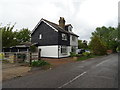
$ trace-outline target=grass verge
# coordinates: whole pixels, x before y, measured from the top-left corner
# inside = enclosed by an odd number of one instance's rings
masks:
[[[77,59],[77,61],[79,61],[86,60],[90,58],[94,58],[98,56],[99,55],[92,55],[88,56],[82,56]]]

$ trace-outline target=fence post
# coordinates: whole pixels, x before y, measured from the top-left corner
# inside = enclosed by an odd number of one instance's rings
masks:
[[[38,60],[41,60],[41,49],[39,49],[38,52]]]
[[[30,66],[32,62],[32,53],[30,51]]]
[[[17,57],[15,53],[14,54],[14,63],[16,63],[16,57]]]

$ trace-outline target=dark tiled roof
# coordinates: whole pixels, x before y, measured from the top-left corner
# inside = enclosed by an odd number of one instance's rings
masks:
[[[59,31],[62,32],[74,35],[78,37],[80,37],[72,32],[70,32],[60,27],[59,25],[49,21],[45,19],[41,19],[44,20],[46,22]],[[70,23],[69,25],[71,25]]]

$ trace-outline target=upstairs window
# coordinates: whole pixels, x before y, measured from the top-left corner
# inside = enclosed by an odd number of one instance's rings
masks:
[[[72,41],[75,41],[76,39],[76,37],[74,36],[72,36]]]
[[[42,39],[42,34],[40,34],[39,37],[39,39]]]
[[[67,40],[67,34],[62,33],[62,40]]]

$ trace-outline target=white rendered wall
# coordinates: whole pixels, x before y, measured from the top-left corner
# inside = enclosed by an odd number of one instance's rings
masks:
[[[58,58],[58,45],[53,45],[55,46],[39,46],[38,49],[40,48],[41,50],[41,57],[47,57]]]
[[[72,35],[70,35],[70,43],[71,49],[73,45],[74,46],[76,47],[76,54],[78,54],[78,38],[76,37],[74,42],[72,39]]]
[[[70,35],[70,46],[78,46],[78,39],[79,38],[75,37],[75,41],[72,40],[72,35]]]

